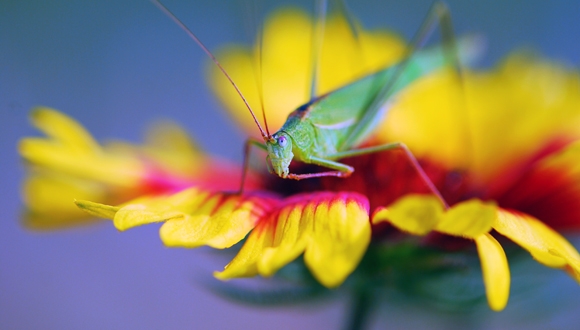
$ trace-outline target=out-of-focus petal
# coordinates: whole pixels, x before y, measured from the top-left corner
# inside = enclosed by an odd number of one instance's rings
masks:
[[[27,228],[35,230],[45,230],[58,229],[71,226],[91,223],[95,222],[87,219],[88,215],[74,206],[73,201],[79,199],[101,200],[107,196],[107,190],[102,184],[46,173],[36,173],[28,176],[25,180],[22,186],[23,201],[27,208],[23,216],[23,225]]]
[[[167,121],[163,121],[153,124],[147,131],[144,145],[135,145],[120,141],[111,142],[106,145],[106,149],[117,153],[138,154],[145,158],[154,162],[156,166],[164,169],[172,173],[177,176],[189,177],[199,175],[201,167],[208,161],[207,157],[195,142],[181,126],[173,122]]]
[[[368,215],[368,201],[363,196],[352,193],[314,193],[294,196],[285,202],[268,217],[261,221],[250,235],[237,256],[225,267],[224,271],[214,274],[221,279],[258,275],[269,276],[304,252],[306,264],[318,281],[328,287],[335,287],[341,284],[359,263],[370,241],[370,225]]]
[[[52,109],[46,108],[37,108],[32,115],[33,123],[47,134],[49,138],[23,138],[19,144],[19,152],[23,158],[32,164],[72,175],[120,186],[131,186],[143,175],[145,169],[140,161],[128,155],[105,153],[84,128],[70,118]]]
[[[406,143],[418,158],[432,159],[451,169],[467,169],[477,175],[478,180],[487,183],[500,171],[528,158],[538,150],[558,139],[575,139],[579,137],[580,109],[580,75],[578,71],[520,54],[516,54],[507,58],[501,66],[490,72],[472,72],[464,69],[462,79],[458,80],[454,71],[447,70],[418,81],[400,94],[383,126],[376,131],[380,139],[388,141],[400,141]]]
[[[398,94],[388,115],[376,131],[377,138],[381,141],[388,142],[397,141],[404,142],[412,151],[416,157],[421,158],[433,159],[447,168],[466,168],[470,162],[469,140],[465,137],[469,134],[468,130],[467,113],[463,107],[464,101],[462,97],[459,81],[454,70],[442,70],[418,80]],[[466,76],[465,81],[471,81]]]
[[[510,273],[507,259],[504,251],[501,246],[490,234],[486,233],[475,238],[475,241],[480,259],[488,303],[491,309],[495,311],[500,311],[504,309],[508,301],[510,288]]]
[[[516,173],[507,173],[499,179],[504,182],[511,179],[504,187],[496,185],[488,189],[488,196],[496,200],[504,208],[517,210],[533,216],[556,230],[567,230],[580,228],[580,181],[580,142],[574,142],[564,147],[559,151],[538,159]]]
[[[33,125],[52,139],[65,145],[79,153],[84,153],[99,150],[99,145],[87,131],[83,126],[71,118],[54,109],[46,107],[36,107],[31,111],[30,118]]]
[[[525,249],[539,262],[547,266],[555,268],[561,268],[565,270],[578,281],[580,278],[580,256],[576,249],[562,236],[538,220],[525,214],[520,214],[504,210],[500,210],[493,228]]]
[[[261,56],[257,55],[259,50],[240,46],[231,46],[217,53],[218,59],[236,83],[254,110],[261,108],[257,80],[263,86],[264,106],[266,110],[269,127],[274,130],[280,128],[290,112],[310,99],[310,92],[312,69],[312,20],[305,12],[295,9],[285,9],[276,12],[269,17],[264,26]],[[355,79],[384,67],[397,61],[404,54],[405,46],[400,37],[386,31],[368,31],[358,28],[358,40],[354,37],[344,17],[331,15],[327,20],[320,57],[318,96],[349,83]],[[252,119],[240,98],[221,72],[212,63],[208,71],[208,79],[214,92],[245,130],[249,134],[259,137],[259,133]],[[258,58],[262,59],[259,65]]]
[[[185,131],[175,124],[159,124],[152,129],[145,145],[135,145],[123,142],[113,142],[102,146],[75,120],[55,110],[47,108],[37,108],[32,113],[31,117],[33,124],[46,134],[46,137],[25,138],[20,141],[19,152],[28,165],[29,176],[25,180],[23,187],[23,196],[27,209],[24,222],[28,228],[42,229],[59,228],[66,224],[70,225],[91,222],[87,218],[87,214],[74,207],[73,200],[87,200],[112,205],[117,205],[138,196],[151,195],[168,195],[192,186],[210,190],[234,190],[239,188],[240,171],[238,167],[218,159],[212,158],[202,153]],[[245,187],[247,191],[259,187],[259,182],[253,173],[248,173]],[[87,210],[97,205],[86,202]]]

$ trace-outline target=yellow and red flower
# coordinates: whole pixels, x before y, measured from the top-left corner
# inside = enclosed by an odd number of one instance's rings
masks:
[[[112,204],[117,204],[142,195],[175,192],[193,185],[218,189],[229,189],[236,186],[237,175],[232,174],[233,166],[216,158],[210,158],[203,154],[180,127],[171,123],[161,123],[149,132],[146,144],[138,147],[121,142],[114,142],[101,146],[78,122],[53,109],[40,107],[33,110],[31,117],[33,125],[46,134],[46,138],[32,137],[22,139],[19,144],[19,152],[29,166],[29,174],[23,185],[23,194],[26,207],[25,226],[37,229],[49,229],[91,222],[86,213],[79,210],[71,204],[75,199],[96,200]],[[255,185],[255,180],[250,177],[249,186]]]
[[[168,148],[142,147],[101,147],[73,121],[51,110],[40,110],[32,117],[50,139],[25,139],[21,145],[22,156],[35,166],[25,189],[30,210],[64,216],[66,208],[50,209],[49,205],[57,196],[42,191],[63,191],[66,197],[75,195],[77,205],[92,215],[111,219],[118,230],[161,221],[160,237],[167,246],[228,248],[246,238],[237,256],[215,277],[226,279],[259,275],[270,276],[303,254],[305,264],[321,285],[331,288],[341,285],[366,255],[410,240],[418,247],[443,254],[472,253],[469,247],[475,245],[479,257],[488,301],[492,310],[503,310],[509,298],[510,273],[501,235],[525,249],[539,262],[547,266],[562,269],[580,282],[580,254],[558,231],[580,229],[580,142],[580,75],[576,71],[529,56],[515,54],[491,71],[465,71],[460,82],[454,72],[443,70],[418,81],[396,97],[392,110],[367,145],[398,141],[407,144],[450,207],[446,209],[429,191],[403,152],[393,150],[344,160],[356,170],[350,178],[320,178],[296,182],[282,179],[256,168],[245,192],[237,195],[239,169],[224,164],[194,148],[180,132],[164,142]],[[277,12],[265,25],[263,63],[264,102],[271,127],[279,127],[289,112],[308,100],[310,63],[310,19],[298,10]],[[397,61],[404,52],[404,43],[395,35],[379,31],[361,32],[357,43],[344,20],[337,17],[328,20],[322,54],[320,93],[327,92],[372,71]],[[229,47],[220,60],[252,105],[260,105],[253,72],[254,55],[251,48]],[[251,136],[258,132],[238,97],[214,66],[208,70],[211,86]],[[418,272],[443,266],[431,261],[420,268],[418,255],[406,254],[407,264],[413,264]],[[294,164],[294,171],[318,171],[316,167]],[[397,265],[377,265],[375,272],[390,271]]]

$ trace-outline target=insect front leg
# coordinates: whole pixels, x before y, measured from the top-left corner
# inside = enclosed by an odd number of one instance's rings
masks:
[[[309,163],[325,167],[330,169],[334,169],[334,171],[329,171],[313,173],[299,174],[288,174],[287,178],[297,180],[307,179],[312,178],[332,176],[336,177],[345,178],[350,176],[354,172],[354,168],[348,165],[338,162],[330,160],[317,157],[311,156],[308,162]]]
[[[237,194],[242,194],[249,166],[249,162],[251,149],[252,146],[256,146],[266,151],[267,149],[265,145],[261,141],[254,138],[249,138],[244,145],[243,166],[241,178],[240,187]],[[271,171],[271,169],[268,164],[268,170]]]
[[[339,159],[352,157],[397,149],[403,150],[410,163],[426,186],[441,202],[445,208],[449,208],[448,204],[443,197],[432,181],[427,175],[413,154],[404,143],[398,142],[386,144],[359,149],[345,151],[334,154],[331,158]]]

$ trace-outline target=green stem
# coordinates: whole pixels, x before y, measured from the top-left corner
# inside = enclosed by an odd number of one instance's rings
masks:
[[[344,329],[347,330],[363,330],[368,326],[369,318],[371,314],[373,307],[373,296],[372,292],[365,287],[360,287],[352,294],[352,300],[350,308],[350,313],[348,316],[347,322]]]

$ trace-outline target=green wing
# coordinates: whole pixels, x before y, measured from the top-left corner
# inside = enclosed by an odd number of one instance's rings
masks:
[[[388,84],[402,64],[398,64],[362,78],[348,85],[322,96],[308,104],[300,108],[304,110],[303,118],[308,120],[315,128],[320,138],[328,143],[336,143],[335,147],[337,151],[348,150],[364,141],[384,117],[389,109],[389,101],[393,96],[419,78],[432,72],[448,63],[442,47],[435,47],[415,53],[405,65],[404,71],[400,74],[392,87],[385,93],[384,86]],[[458,42],[458,52],[461,63],[469,63],[479,56],[481,50],[479,40],[473,39],[463,39]]]
[[[339,151],[347,150],[364,142],[382,120],[390,108],[390,101],[392,97],[418,79],[444,66],[450,66],[450,57],[443,45],[414,53],[411,58],[385,70],[385,76],[386,80],[380,82],[382,88],[370,99],[372,100],[358,121],[358,125],[353,128],[349,135],[339,147]],[[453,66],[461,66],[470,64],[480,57],[484,50],[482,39],[476,35],[469,38],[459,39],[455,46],[457,57],[457,63],[452,63]]]

